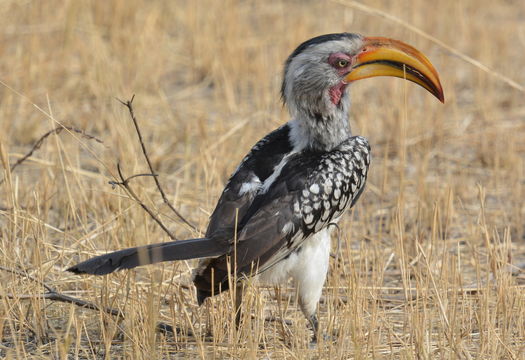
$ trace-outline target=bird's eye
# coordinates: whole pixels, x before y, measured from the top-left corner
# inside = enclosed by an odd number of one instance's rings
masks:
[[[343,59],[339,59],[337,63],[337,66],[340,68],[345,68],[348,64],[349,63],[348,60]]]

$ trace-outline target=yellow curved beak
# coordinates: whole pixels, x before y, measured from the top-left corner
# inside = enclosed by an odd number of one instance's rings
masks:
[[[366,78],[378,76],[390,76],[402,78],[416,83],[423,87],[444,103],[444,95],[437,71],[428,59],[423,54],[413,47],[400,41],[381,37],[366,37],[361,52],[354,58],[356,59],[351,71],[345,76],[345,81],[350,82]]]

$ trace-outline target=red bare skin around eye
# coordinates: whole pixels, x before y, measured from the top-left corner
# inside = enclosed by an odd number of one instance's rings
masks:
[[[339,74],[342,75],[346,74],[351,66],[353,61],[352,57],[345,53],[340,52],[336,53],[332,53],[329,57],[328,62],[334,69],[336,69]],[[343,67],[339,67],[338,63],[341,61],[342,60],[343,60],[347,62],[347,66]]]
[[[337,71],[340,76],[346,75],[351,67],[353,62],[353,58],[347,54],[339,52],[330,55],[328,59],[328,63]],[[339,105],[343,94],[348,84],[342,81],[329,89],[329,94],[331,102],[335,105]],[[338,66],[341,60],[347,61],[347,66],[343,67]]]

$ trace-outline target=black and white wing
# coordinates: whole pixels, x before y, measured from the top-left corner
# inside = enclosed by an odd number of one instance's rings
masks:
[[[275,176],[275,180],[261,189],[240,221],[236,247],[236,267],[239,274],[253,274],[254,266],[263,271],[299,248],[305,239],[326,227],[331,222],[339,218],[345,210],[354,204],[364,189],[370,158],[370,150],[367,140],[361,137],[352,137],[330,152],[321,153],[309,151],[302,151],[289,156],[286,163]],[[214,285],[225,290],[227,286],[228,263],[235,255],[231,253],[211,260],[202,275],[213,269],[215,278]],[[201,280],[196,278],[196,286]]]

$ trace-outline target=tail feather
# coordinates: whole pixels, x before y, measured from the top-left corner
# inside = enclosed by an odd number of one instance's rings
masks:
[[[130,269],[138,266],[152,264],[160,262],[219,256],[228,252],[228,246],[216,239],[204,238],[193,239],[160,243],[137,247],[125,249],[92,258],[71,267],[66,270],[78,274],[85,274],[104,275],[122,269]]]

